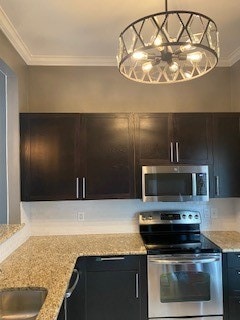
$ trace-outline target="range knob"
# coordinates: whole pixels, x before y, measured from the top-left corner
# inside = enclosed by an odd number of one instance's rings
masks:
[[[191,219],[193,218],[192,214],[189,214],[188,218]]]
[[[152,216],[147,216],[149,217],[146,219],[151,220],[154,218]]]
[[[184,219],[186,219],[186,214],[183,214],[182,217]]]
[[[195,214],[194,218],[197,219],[199,219],[199,215],[197,214]]]

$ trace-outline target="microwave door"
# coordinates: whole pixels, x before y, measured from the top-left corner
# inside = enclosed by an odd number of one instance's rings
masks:
[[[195,180],[196,183],[196,175],[192,178],[192,173],[182,173],[164,172],[161,173],[147,173],[143,175],[143,201],[175,201],[179,202],[184,201],[188,201],[192,199],[193,191],[193,185]],[[196,186],[194,185],[195,195],[196,193]]]

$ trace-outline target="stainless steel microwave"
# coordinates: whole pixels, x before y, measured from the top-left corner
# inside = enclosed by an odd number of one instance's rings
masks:
[[[144,202],[149,201],[167,201],[171,202],[190,201],[209,201],[209,179],[208,166],[204,165],[195,166],[189,165],[184,165],[176,166],[172,165],[170,166],[142,166],[142,199]]]

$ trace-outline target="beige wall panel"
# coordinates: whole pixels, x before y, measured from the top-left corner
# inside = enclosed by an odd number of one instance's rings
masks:
[[[218,68],[203,77],[187,82],[168,85],[150,85],[137,83],[124,78],[118,71],[116,67],[40,67],[34,66],[29,68],[29,111],[32,112],[218,112],[231,111],[230,104],[230,68]]]
[[[232,108],[234,112],[240,112],[240,60],[231,67],[231,100]]]
[[[16,75],[18,80],[19,102],[19,110],[23,112],[24,111],[28,111],[28,107],[27,103],[28,99],[27,97],[28,93],[27,86],[28,88],[28,68],[26,64],[2,32],[1,30],[0,33],[0,58],[14,71]]]

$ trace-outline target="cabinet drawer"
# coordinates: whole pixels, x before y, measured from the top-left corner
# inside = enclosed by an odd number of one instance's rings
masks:
[[[228,253],[227,256],[228,268],[234,267],[239,268],[240,271],[240,252],[235,252],[233,253]]]
[[[87,270],[90,271],[98,271],[117,270],[127,270],[138,269],[139,267],[139,261],[140,257],[138,256],[126,256],[122,255],[124,256],[103,256],[87,257],[86,262]]]

